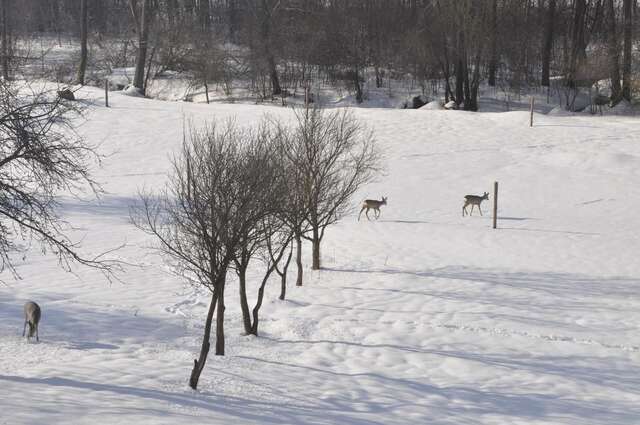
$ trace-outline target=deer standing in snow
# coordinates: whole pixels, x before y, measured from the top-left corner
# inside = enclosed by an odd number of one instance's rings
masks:
[[[473,207],[477,205],[482,217],[481,204],[482,200],[488,200],[489,196],[489,192],[484,192],[483,196],[473,195],[465,195],[465,202],[462,209],[462,216],[464,217],[466,212],[467,212],[466,208],[469,204],[472,206],[471,210],[469,214],[471,216],[473,211]]]
[[[370,220],[368,213],[370,209],[374,209],[374,215],[375,219],[378,219],[380,215],[380,207],[387,204],[387,198],[383,196],[381,200],[372,200],[368,199],[363,202],[361,210],[358,217],[359,222],[361,215],[364,210],[366,210],[365,214],[368,220]]]
[[[29,331],[27,335],[27,340],[35,335],[37,341],[39,342],[38,330],[38,326],[41,316],[41,310],[37,303],[31,301],[27,301],[24,306],[25,321],[23,329],[23,338],[25,335],[26,327],[29,326]]]

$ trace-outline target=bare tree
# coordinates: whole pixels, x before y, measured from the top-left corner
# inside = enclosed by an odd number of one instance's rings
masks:
[[[60,100],[55,94],[25,86],[13,86],[3,82],[0,86],[0,270],[8,268],[17,276],[10,254],[15,251],[26,252],[34,241],[45,251],[50,251],[57,256],[62,267],[69,272],[74,263],[96,268],[111,276],[113,271],[119,267],[117,262],[102,259],[101,255],[91,258],[85,257],[78,251],[79,245],[68,237],[67,233],[71,228],[58,213],[60,192],[72,194],[88,189],[97,194],[102,190],[91,176],[90,167],[93,162],[99,163],[100,158],[95,148],[74,132],[71,119],[77,110]]]
[[[623,42],[623,72],[622,77],[623,81],[622,92],[622,97],[628,101],[631,101],[631,73],[632,51],[632,40],[633,18],[633,0],[623,0],[624,33]]]
[[[573,20],[572,25],[571,48],[569,53],[569,57],[566,80],[568,88],[575,89],[577,86],[578,74],[586,59],[586,55],[585,51],[586,47],[585,34],[587,11],[587,5],[586,0],[576,0],[574,6]]]
[[[232,260],[235,241],[231,226],[237,206],[233,198],[235,194],[232,189],[237,153],[236,142],[241,136],[230,123],[226,128],[219,130],[214,125],[201,132],[192,129],[189,140],[184,140],[181,155],[173,160],[173,171],[165,189],[159,195],[141,194],[142,203],[132,210],[132,220],[137,227],[156,237],[159,242],[158,250],[172,261],[175,273],[193,283],[208,288],[212,296],[205,323],[204,336],[199,357],[194,363],[190,379],[190,386],[195,389],[206,362],[210,346],[209,342],[214,313],[217,307],[216,328],[216,355],[224,355],[224,289],[227,271]]]
[[[277,1],[274,5],[270,5],[268,0],[261,0],[259,8],[260,10],[260,23],[263,54],[266,60],[271,84],[272,95],[277,95],[281,94],[281,89],[274,54],[272,50],[273,16],[277,12],[281,2]]]
[[[547,87],[549,86],[550,68],[554,37],[554,33],[556,9],[556,0],[549,0],[546,12],[544,28],[544,41],[542,55],[542,68],[541,85]]]
[[[618,46],[616,30],[616,16],[613,0],[606,0],[607,30],[607,39],[609,66],[609,73],[611,81],[611,94],[610,99],[613,104],[618,103],[621,97],[622,93],[620,82],[620,68]]]
[[[265,258],[268,265],[266,275],[261,286],[260,293],[262,294],[269,276],[274,271],[276,261],[271,261],[271,257],[265,254],[269,246],[273,245],[274,238],[284,226],[281,220],[277,220],[277,212],[282,208],[287,190],[280,165],[282,161],[278,155],[277,146],[275,139],[279,133],[266,120],[254,131],[246,131],[246,138],[250,142],[242,147],[243,174],[238,177],[244,188],[241,192],[242,199],[237,200],[246,206],[243,211],[244,223],[239,229],[239,241],[233,259],[239,280],[240,303],[243,316],[244,329],[247,334],[257,334],[257,318],[259,307],[254,312],[254,324],[248,307],[246,273],[252,259],[258,256]]]
[[[184,141],[180,156],[173,160],[173,171],[165,189],[159,195],[141,194],[141,204],[132,210],[132,219],[135,225],[158,239],[158,249],[173,263],[175,273],[194,284],[203,286],[211,292],[212,296],[205,323],[205,330],[199,358],[195,360],[190,379],[190,387],[196,388],[208,355],[213,317],[216,311],[216,355],[224,355],[224,295],[227,273],[246,241],[271,213],[269,208],[276,202],[278,186],[271,188],[269,170],[275,170],[273,158],[252,131],[239,128],[231,121],[222,126],[212,125],[201,131],[192,129],[189,138]],[[254,324],[258,313],[254,308]]]
[[[296,286],[302,286],[303,282],[302,241],[304,234],[309,231],[309,220],[310,204],[307,198],[309,191],[307,186],[308,180],[304,178],[306,158],[305,151],[302,147],[296,131],[292,131],[278,122],[278,130],[279,154],[282,159],[282,166],[285,184],[288,188],[282,207],[278,213],[280,218],[292,232],[296,246],[296,261],[297,269]],[[276,271],[281,277],[281,300],[286,292],[286,269],[281,273],[277,267]],[[288,260],[285,265],[288,267]]]
[[[87,0],[81,0],[80,27],[80,37],[81,51],[80,62],[78,70],[77,79],[78,84],[83,85],[85,84],[85,76],[87,65],[88,54],[87,43],[87,27],[88,25]]]
[[[490,30],[489,39],[489,70],[488,85],[494,87],[496,84],[496,77],[498,57],[497,45],[498,31],[498,24],[497,15],[498,13],[497,0],[492,0],[491,5],[489,32]]]
[[[129,0],[131,13],[138,33],[138,49],[133,84],[143,95],[145,91],[145,68],[147,59],[147,55],[150,25],[152,12],[152,7],[151,0],[140,0],[141,4],[138,9],[138,0]]]
[[[1,22],[0,22],[2,26],[0,34],[0,48],[2,72],[2,76],[5,81],[9,79],[9,33],[10,33],[9,26],[9,20],[7,4],[8,0],[0,0],[0,6]]]
[[[308,205],[308,221],[310,228],[310,235],[304,233],[303,237],[312,242],[312,269],[316,270],[321,268],[320,246],[327,227],[341,219],[349,209],[352,197],[363,185],[372,180],[381,165],[381,157],[377,150],[372,133],[364,130],[350,111],[346,110],[328,113],[316,108],[303,110],[297,114],[298,123],[295,136],[297,142],[295,156],[299,162],[295,164],[300,170],[302,188],[305,192],[304,198]]]

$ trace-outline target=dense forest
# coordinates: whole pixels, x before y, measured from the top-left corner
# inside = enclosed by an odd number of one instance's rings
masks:
[[[440,92],[447,102],[452,100],[467,110],[477,110],[478,91],[482,84],[514,91],[553,86],[564,89],[567,109],[578,91],[599,82],[607,102],[615,104],[626,98],[628,102],[640,89],[638,63],[638,8],[636,0],[208,0],[24,0],[20,2],[0,0],[2,15],[1,66],[4,79],[20,74],[25,64],[38,60],[29,42],[40,36],[77,41],[77,53],[71,62],[43,68],[59,81],[97,85],[113,68],[136,67],[132,84],[143,93],[150,80],[169,73],[177,73],[206,88],[213,83],[231,91],[232,81],[243,80],[261,97],[285,96],[306,89],[318,81],[346,88],[361,103],[365,79],[382,88],[391,80],[409,78],[425,92]]]

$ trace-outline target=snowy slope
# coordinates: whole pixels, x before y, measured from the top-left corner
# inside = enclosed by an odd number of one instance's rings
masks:
[[[86,252],[97,252],[126,243],[117,254],[130,264],[120,283],[109,284],[93,270],[77,270],[78,277],[59,270],[54,259],[34,253],[18,266],[23,278],[0,287],[0,424],[462,424],[640,424],[640,236],[640,124],[632,118],[535,116],[535,128],[529,128],[526,112],[490,114],[446,111],[359,109],[353,112],[374,130],[386,156],[387,174],[361,192],[361,197],[389,196],[380,221],[356,221],[356,211],[328,232],[322,255],[326,269],[316,273],[306,268],[306,287],[289,289],[287,302],[277,301],[277,281],[268,288],[259,338],[242,336],[235,282],[230,282],[227,292],[227,357],[210,356],[197,393],[187,387],[188,374],[199,347],[209,294],[183,285],[148,247],[154,243],[129,223],[129,209],[139,189],[162,187],[171,155],[181,143],[184,120],[198,122],[235,116],[240,125],[256,124],[264,112],[290,120],[292,113],[284,108],[243,105],[203,105],[155,101],[114,94],[111,108],[92,107],[80,131],[110,155],[95,173],[110,194],[97,202],[64,201],[65,217],[75,224]],[[499,230],[491,229],[490,202],[483,203],[484,216],[461,217],[463,195],[490,191],[495,180],[500,182]],[[39,345],[20,339],[23,301],[36,299],[44,309]],[[100,105],[99,91],[83,91]]]

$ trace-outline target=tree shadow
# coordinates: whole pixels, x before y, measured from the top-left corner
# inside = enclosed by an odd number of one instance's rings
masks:
[[[604,306],[595,301],[604,298],[625,300],[631,297],[636,297],[640,279],[610,276],[605,277],[553,272],[509,272],[460,266],[450,266],[442,268],[421,271],[386,268],[374,270],[364,270],[333,268],[324,268],[323,270],[338,273],[406,275],[426,279],[439,279],[461,281],[471,284],[480,284],[531,291],[541,293],[561,302],[547,305],[532,305],[530,299],[524,299],[520,296],[511,297],[506,292],[498,299],[487,291],[466,293],[458,291],[448,291],[440,285],[421,285],[419,291],[391,288],[382,288],[343,286],[344,289],[394,292],[413,295],[422,295],[457,301],[480,303],[490,305],[521,306],[531,310],[538,309],[542,310],[563,308],[584,311],[591,311],[595,308],[617,309],[613,306]],[[577,293],[581,294],[579,298],[575,297]]]
[[[185,336],[184,326],[141,315],[137,311],[96,305],[83,306],[70,302],[62,296],[50,295],[38,297],[35,301],[42,307],[42,317],[39,327],[40,342],[44,344],[52,344],[75,350],[114,350],[132,340],[142,343],[154,343]],[[20,300],[7,294],[0,294],[0,338],[21,335],[24,322],[23,305],[26,300]]]
[[[388,220],[384,219],[382,220],[377,220],[380,222],[388,223],[409,224],[432,224],[431,222],[423,220]]]
[[[603,127],[588,125],[564,124],[542,124],[534,123],[534,127],[552,127],[573,128],[587,128],[596,129],[600,129]]]
[[[498,229],[506,230],[519,231],[523,231],[543,233],[552,233],[572,235],[591,236],[600,236],[602,233],[572,231],[554,230],[546,229],[526,228],[503,227],[499,225],[500,220],[505,220],[502,218],[498,218]]]
[[[436,385],[429,383],[427,378],[420,376],[400,378],[375,372],[343,372],[324,368],[301,365],[275,360],[269,360],[246,356],[239,356],[246,359],[298,371],[302,379],[310,379],[315,375],[327,375],[317,380],[328,380],[345,379],[355,385],[362,379],[372,381],[377,388],[383,388],[385,393],[399,402],[413,399],[415,404],[421,404],[432,413],[432,417],[453,416],[475,420],[483,414],[502,415],[523,420],[541,420],[559,415],[591,418],[609,423],[633,420],[640,416],[640,407],[633,403],[623,400],[613,403],[595,398],[584,400],[559,398],[555,395],[522,390],[515,392],[511,389],[499,391],[460,385]],[[509,356],[468,354],[464,352],[433,350],[384,344],[364,344],[342,341],[323,340],[317,341],[274,341],[284,344],[328,344],[356,346],[362,349],[387,349],[405,351],[413,354],[456,358],[516,372],[526,371],[541,376],[550,374],[570,380],[605,386],[635,393],[640,383],[638,375],[623,369],[612,372],[606,368],[576,367],[576,363],[582,364],[591,358],[566,357],[520,358],[514,360]],[[431,401],[438,398],[461,401],[455,411]],[[607,359],[598,359],[604,363]]]
[[[87,215],[94,216],[104,216],[116,218],[120,218],[128,222],[130,221],[130,208],[140,201],[135,197],[107,195],[97,199],[85,201],[79,199],[67,198],[61,202],[61,210],[66,213]]]
[[[502,220],[513,221],[523,221],[534,220],[538,220],[540,219],[525,217],[510,217],[498,216],[497,219],[498,221]]]
[[[183,408],[194,408],[217,415],[225,415],[254,423],[282,424],[287,423],[293,424],[312,423],[350,423],[349,414],[354,412],[348,406],[330,399],[319,400],[319,405],[313,406],[289,402],[281,403],[270,401],[258,401],[246,398],[224,395],[218,395],[205,391],[197,391],[173,392],[130,386],[92,382],[60,377],[37,378],[6,375],[0,375],[0,380],[6,385],[11,383],[32,386],[39,389],[50,387],[59,387],[80,390],[84,392],[102,392],[116,394],[130,399],[135,398],[163,403],[169,406],[179,406]],[[156,415],[166,416],[169,410],[157,410]],[[365,423],[383,425],[385,421],[366,421]],[[60,405],[59,409],[64,410],[64,406]],[[124,412],[128,411],[125,406]]]

